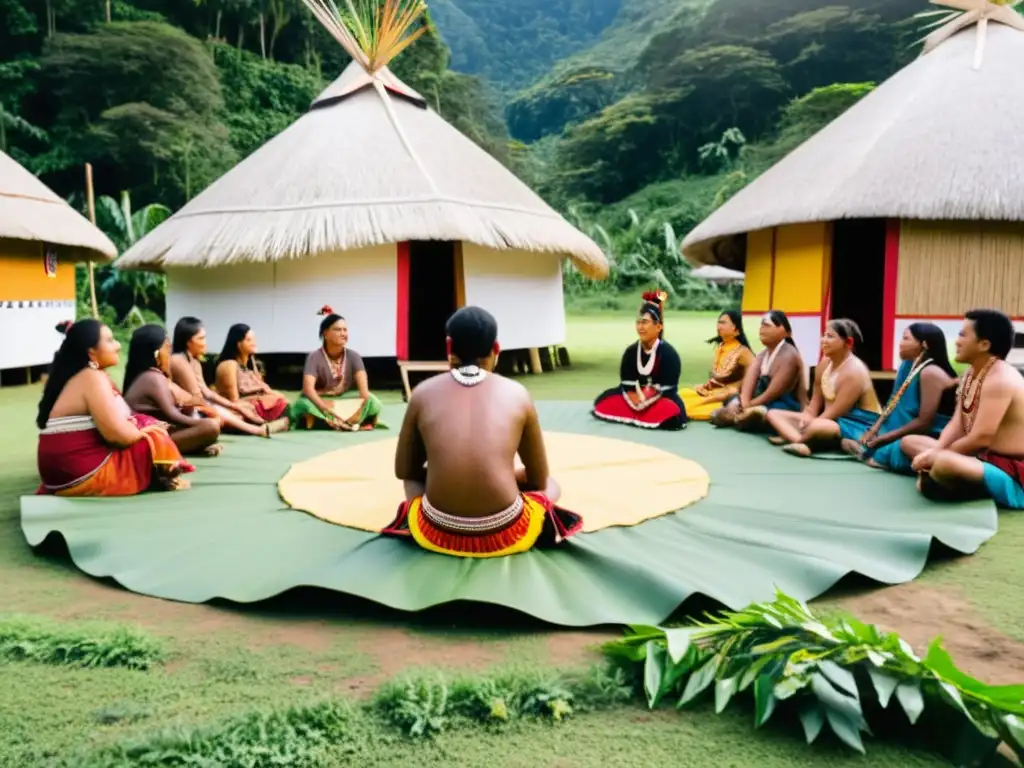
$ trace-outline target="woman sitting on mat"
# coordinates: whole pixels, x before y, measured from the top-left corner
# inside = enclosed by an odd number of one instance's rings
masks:
[[[348,347],[348,327],[344,318],[325,305],[319,313],[325,316],[320,325],[321,346],[307,357],[303,373],[302,396],[291,406],[290,417],[294,428],[305,429],[324,427],[340,430],[374,429],[381,410],[380,400],[369,391],[367,374],[361,356]],[[359,407],[349,409],[349,415],[338,414],[336,399],[354,389],[359,393]]]
[[[188,488],[189,484],[181,475],[195,469],[184,461],[165,424],[148,416],[133,413],[106,373],[107,369],[118,364],[120,346],[108,327],[93,319],[57,326],[66,336],[54,359],[38,410],[37,425],[41,429],[37,460],[42,483],[37,493],[70,497],[103,496],[132,496],[152,488],[175,490]]]
[[[171,346],[166,330],[159,325],[149,324],[136,329],[131,339],[124,381],[124,400],[134,412],[157,418],[167,423],[170,436],[183,455],[218,456],[223,448],[219,443],[220,423],[215,413],[209,418],[188,403],[183,411],[174,395],[169,377]]]
[[[707,382],[694,388],[686,388],[679,391],[679,395],[684,405],[688,419],[706,421],[731,397],[739,392],[741,382],[755,358],[743,329],[741,314],[735,310],[728,310],[720,314],[717,324],[717,335],[707,342],[716,345],[711,376]]]
[[[942,330],[933,323],[913,323],[905,330],[900,343],[899,354],[902,361],[894,385],[894,393],[879,418],[859,436],[850,435],[842,440],[843,450],[865,462],[869,466],[912,475],[911,460],[901,452],[900,439],[907,435],[927,435],[936,439],[951,419],[955,403],[956,374],[949,361],[946,338]]]
[[[268,424],[268,433],[288,430],[290,424],[288,416],[289,403],[284,396],[271,389],[265,382],[256,365],[256,341],[250,326],[243,324],[235,324],[230,327],[216,367],[216,390],[232,403],[242,403],[254,410],[254,416],[247,416],[248,420]]]
[[[677,391],[681,370],[681,361],[675,349],[663,339],[663,305],[668,296],[663,293],[645,293],[636,323],[639,340],[626,349],[620,363],[620,385],[599,395],[595,401],[593,415],[602,420],[655,429],[681,429],[686,425],[687,415]]]
[[[777,410],[798,412],[807,406],[806,373],[802,358],[792,338],[792,330],[786,314],[779,310],[771,310],[763,316],[759,329],[759,339],[765,348],[748,368],[738,395],[732,396],[725,406],[712,414],[711,421],[717,427],[734,426],[739,429],[753,431],[765,427],[768,410]]]
[[[822,357],[816,370],[816,385],[809,405],[801,413],[779,410],[769,411],[767,418],[769,424],[779,435],[770,439],[773,444],[782,445],[787,452],[806,457],[812,455],[813,447],[837,447],[842,438],[859,439],[860,435],[874,424],[881,410],[868,367],[853,353],[855,344],[864,340],[857,323],[847,319],[834,319],[829,322],[821,341]]]
[[[206,412],[211,408],[219,419],[222,430],[255,436],[270,437],[272,425],[266,423],[257,414],[252,405],[244,401],[233,402],[210,389],[206,384],[201,360],[207,351],[206,331],[201,321],[194,317],[182,317],[174,328],[170,368],[171,378],[176,400],[181,407],[190,405]],[[187,392],[188,398],[180,395]]]

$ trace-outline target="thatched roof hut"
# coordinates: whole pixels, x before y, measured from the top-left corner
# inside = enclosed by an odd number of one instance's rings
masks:
[[[989,4],[992,17],[980,56],[979,31],[966,16],[933,34],[925,52],[717,209],[685,238],[681,248],[688,261],[745,270],[744,312],[754,315],[779,308],[793,316],[795,336],[809,363],[817,361],[817,337],[828,317],[850,316],[859,322],[867,337],[863,354],[876,369],[894,368],[899,337],[909,323],[927,318],[954,334],[966,309],[979,305],[999,307],[1019,320],[1024,313],[1024,114],[1017,74],[1024,71],[1024,20],[1008,7]]]
[[[0,370],[49,364],[61,339],[54,327],[62,321],[75,319],[75,261],[110,260],[117,255],[115,246],[104,234],[28,171],[0,150],[0,339]]]
[[[316,344],[314,311],[326,302],[348,318],[354,347],[364,355],[407,359],[444,358],[443,322],[462,302],[485,306],[497,316],[504,348],[534,348],[562,343],[565,332],[560,265],[566,256],[585,274],[601,279],[609,265],[601,249],[551,208],[511,172],[446,121],[384,65],[371,66],[359,50],[349,50],[355,60],[299,120],[239,164],[129,250],[117,263],[120,268],[164,269],[169,276],[168,317],[191,314],[202,318],[215,338],[235,321],[253,324],[264,352],[298,352]]]

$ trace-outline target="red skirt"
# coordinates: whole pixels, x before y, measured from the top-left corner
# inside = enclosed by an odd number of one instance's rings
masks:
[[[635,406],[635,401],[630,399],[630,395],[635,395],[635,390],[620,386],[602,393],[595,401],[592,413],[596,418],[611,422],[652,429],[678,430],[684,427],[687,420],[684,406],[674,391],[661,393],[659,397],[650,387],[642,391],[649,398],[649,403],[641,407]]]
[[[274,421],[280,418],[285,414],[289,407],[289,403],[283,396],[272,394],[270,395],[258,395],[245,398],[246,401],[253,405],[254,409],[259,417],[265,421],[270,422]]]

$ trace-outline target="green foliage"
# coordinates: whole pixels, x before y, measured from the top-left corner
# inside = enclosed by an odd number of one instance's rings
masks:
[[[162,660],[164,656],[163,646],[150,636],[135,629],[118,625],[95,624],[71,625],[35,617],[15,615],[0,616],[0,659],[11,661],[26,661],[45,664],[88,668],[101,667],[121,667],[137,670],[147,670]]]
[[[895,701],[911,725],[919,722],[927,707],[946,719],[945,732],[967,725],[967,736],[954,745],[958,764],[973,763],[992,754],[1002,740],[1020,756],[1024,753],[1024,686],[988,686],[958,670],[937,638],[923,659],[917,657],[909,645],[894,633],[886,633],[849,617],[819,618],[804,604],[778,591],[774,602],[752,605],[739,612],[726,612],[690,627],[669,628],[630,626],[625,638],[605,645],[606,654],[617,664],[634,672],[651,708],[671,696],[680,708],[713,693],[716,712],[722,712],[738,693],[753,696],[755,725],[763,726],[778,709],[797,714],[809,745],[817,739],[826,725],[844,744],[864,753],[862,733],[871,733],[867,713],[877,720],[891,719]]]
[[[462,678],[449,681],[441,676],[417,676],[387,684],[379,690],[372,703],[373,711],[386,722],[411,737],[428,738],[460,725],[478,723],[500,725],[516,720],[536,718],[558,721],[577,712],[605,709],[627,701],[632,697],[632,691],[622,671],[593,668],[583,674],[561,675],[546,671],[516,671],[489,678]]]
[[[141,765],[182,766],[230,766],[240,768],[256,768],[273,765],[312,768],[322,764],[326,755],[351,747],[358,714],[352,707],[340,702],[326,702],[309,706],[249,713],[208,729],[182,729],[163,731],[142,739],[114,745],[89,755],[79,755],[68,759],[64,764],[78,768],[124,768]]]
[[[508,103],[505,112],[510,134],[518,139],[528,142],[536,141],[546,135],[561,132],[567,125],[589,118],[611,104],[620,85],[620,79],[612,72],[601,67],[583,66],[564,71],[556,76],[543,79],[520,93]]]

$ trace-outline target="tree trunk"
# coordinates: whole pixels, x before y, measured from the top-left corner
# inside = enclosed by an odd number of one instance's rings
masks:
[[[262,11],[259,16],[260,41],[261,55],[264,60],[267,58],[266,39],[266,22],[265,15]]]
[[[106,23],[110,24],[112,20],[111,9],[111,0],[106,0],[105,8],[106,14]]]
[[[239,26],[238,32],[237,47],[240,52],[243,48],[244,40],[244,24],[240,23]]]
[[[218,9],[216,16],[214,37],[215,41],[220,39],[220,34],[222,17],[223,11],[220,9]]]

